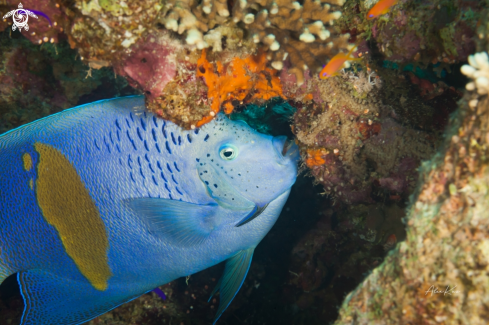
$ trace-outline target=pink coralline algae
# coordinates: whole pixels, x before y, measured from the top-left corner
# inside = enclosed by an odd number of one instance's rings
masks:
[[[150,35],[142,39],[132,46],[131,51],[127,56],[114,64],[115,72],[127,79],[130,85],[144,92],[150,101],[161,95],[166,85],[175,78],[176,70],[176,53],[177,45],[172,42],[164,33],[165,37]]]

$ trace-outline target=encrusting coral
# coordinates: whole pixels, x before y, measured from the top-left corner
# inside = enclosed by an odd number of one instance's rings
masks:
[[[339,76],[320,81],[316,76],[308,81],[308,86],[318,92],[312,101],[302,101],[303,105],[294,116],[293,129],[303,153],[304,161],[317,182],[323,185],[326,193],[331,195],[337,200],[348,204],[365,203],[373,203],[373,197],[385,196],[387,200],[399,200],[408,196],[413,191],[417,165],[421,161],[432,156],[435,139],[429,133],[414,129],[400,123],[392,117],[392,107],[383,103],[382,82],[372,71],[358,73],[346,72]]]
[[[253,55],[249,53],[242,53],[243,58],[230,56],[203,50],[199,58],[196,51],[188,53],[186,64],[179,64],[176,78],[166,85],[161,95],[152,100],[146,100],[148,108],[164,118],[172,121],[188,129],[198,127],[212,120],[222,108],[226,114],[230,114],[234,109],[250,103],[259,104],[275,97],[283,97],[280,81],[275,70],[267,67],[267,61],[264,53]]]
[[[339,51],[348,47],[348,34],[341,35],[333,26],[335,21],[341,17],[341,8],[345,0],[323,0],[319,1],[305,0],[302,4],[296,1],[288,0],[246,0],[234,1],[228,8],[228,2],[220,0],[207,0],[199,4],[192,0],[169,0],[162,12],[159,20],[166,28],[180,34],[186,33],[186,43],[200,49],[211,46],[214,51],[220,51],[229,44],[229,36],[236,35],[243,38],[243,42],[250,37],[259,47],[267,52],[267,57],[274,69],[281,70],[284,65],[283,61],[288,58],[293,66],[288,70],[295,75],[299,84],[303,83],[303,74],[306,69],[315,71],[320,68]],[[240,34],[235,30],[241,30]]]

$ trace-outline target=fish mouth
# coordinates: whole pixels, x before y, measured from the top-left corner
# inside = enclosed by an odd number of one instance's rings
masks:
[[[286,156],[287,153],[293,146],[295,144],[293,140],[289,139],[287,139],[284,144],[284,146],[282,150],[282,155],[285,156]]]
[[[286,136],[277,136],[272,139],[272,142],[274,147],[277,154],[280,158],[282,160],[286,158],[294,159],[297,151],[297,155],[298,153],[298,148],[294,141],[293,140],[289,140]]]

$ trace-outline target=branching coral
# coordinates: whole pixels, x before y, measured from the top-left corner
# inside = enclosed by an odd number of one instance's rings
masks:
[[[268,52],[267,59],[272,61],[272,67],[278,70],[283,69],[283,62],[288,56],[293,66],[289,71],[295,75],[299,84],[303,83],[303,75],[305,68],[315,71],[323,65],[340,50],[347,48],[349,35],[339,35],[338,31],[333,27],[334,21],[341,16],[340,10],[345,0],[323,0],[319,1],[305,0],[302,6],[298,1],[286,0],[242,0],[233,2],[231,8],[224,0],[206,0],[199,4],[192,0],[171,0],[166,5],[160,16],[161,23],[168,29],[181,34],[186,33],[186,43],[201,49],[212,46],[215,51],[220,51],[224,46],[221,40],[226,39],[226,46],[240,43],[236,39],[249,37],[262,48]]]

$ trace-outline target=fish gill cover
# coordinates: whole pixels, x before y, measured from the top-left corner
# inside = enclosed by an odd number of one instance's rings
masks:
[[[262,1],[166,1],[148,0],[133,2],[102,0],[64,2],[27,0],[23,7],[44,13],[51,20],[29,18],[29,31],[11,31],[12,19],[0,20],[0,127],[3,132],[64,109],[102,99],[139,93],[145,96],[146,109],[195,133],[223,112],[263,133],[275,135],[285,134],[294,139],[301,153],[300,175],[278,221],[254,252],[253,261],[241,289],[219,321],[224,323],[313,324],[362,322],[367,323],[457,323],[486,324],[489,317],[486,312],[487,250],[486,180],[488,119],[487,87],[488,15],[487,1],[432,0]],[[151,292],[93,320],[89,324],[158,324],[162,323],[211,324],[219,305],[219,294],[207,301],[222,274],[223,266],[217,266],[161,286],[167,300]],[[20,320],[23,300],[15,291],[15,279],[8,278],[1,287],[0,313],[5,319]],[[355,45],[354,60],[335,72],[339,75],[320,81],[319,73],[337,54],[347,54]],[[10,0],[0,5],[1,16],[18,8],[18,3]],[[168,135],[169,146],[186,139]]]

